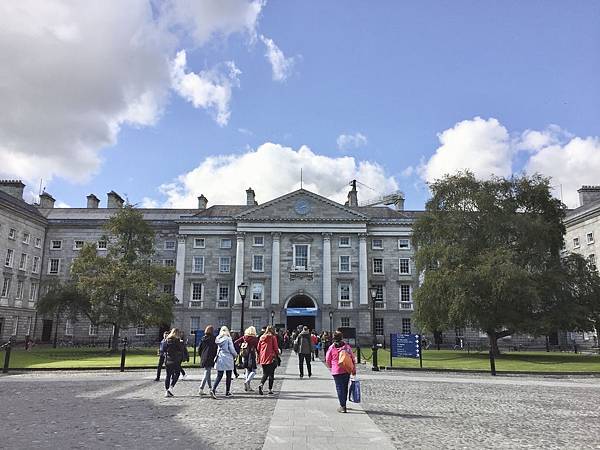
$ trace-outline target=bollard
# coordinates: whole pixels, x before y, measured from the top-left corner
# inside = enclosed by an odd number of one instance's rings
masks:
[[[357,348],[357,364],[361,364],[361,350],[359,345]]]
[[[3,368],[2,373],[8,373],[9,365],[11,350],[11,342],[10,340],[4,345],[5,355],[4,365]]]
[[[123,346],[121,356],[120,368],[120,372],[124,372],[125,366],[126,352],[127,342],[127,338],[124,338],[123,341]]]

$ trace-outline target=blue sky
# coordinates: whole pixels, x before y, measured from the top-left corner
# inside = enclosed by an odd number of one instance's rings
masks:
[[[380,193],[398,188],[405,192],[407,209],[422,209],[428,195],[426,183],[450,171],[468,167],[481,176],[541,171],[562,186],[566,203],[576,207],[575,189],[582,184],[600,184],[600,83],[600,3],[591,1],[438,1],[408,2],[386,1],[287,1],[254,2],[227,0],[232,8],[224,13],[209,0],[203,9],[185,12],[205,17],[187,28],[175,19],[168,23],[169,33],[156,33],[161,55],[172,64],[178,51],[186,51],[185,71],[230,87],[227,123],[216,121],[214,108],[195,105],[170,81],[164,81],[164,71],[148,79],[156,64],[139,70],[139,77],[126,80],[134,86],[150,86],[158,101],[151,119],[116,119],[117,130],[107,138],[87,139],[101,133],[103,126],[77,129],[79,121],[57,119],[55,134],[81,133],[84,146],[49,136],[62,149],[55,154],[27,135],[36,129],[14,126],[15,120],[32,121],[37,118],[21,117],[0,122],[0,132],[9,144],[0,145],[0,175],[27,179],[30,185],[43,176],[48,192],[69,206],[84,206],[85,196],[92,191],[102,199],[112,189],[143,205],[193,206],[195,196],[204,193],[213,202],[244,202],[244,188],[253,185],[260,203],[296,187],[300,166],[305,167],[305,181],[318,192],[339,200],[353,176]],[[119,42],[102,44],[90,33],[78,36],[83,46],[89,38],[96,43],[90,57],[118,54],[108,71],[118,74],[138,61],[137,48],[120,55]],[[31,36],[26,41],[10,30],[0,35],[0,55],[18,59],[10,49],[33,55],[42,49]],[[271,39],[289,65],[283,79],[275,80],[264,39]],[[72,11],[67,20],[50,8],[32,12],[62,23],[58,30],[70,29],[63,21],[94,27],[94,20]],[[76,93],[78,83],[94,89],[95,84],[86,79],[86,58],[81,66],[68,63]],[[54,80],[28,76],[30,83],[27,99],[35,105],[35,92],[53,88]],[[259,11],[255,18],[231,25],[226,22],[252,3]],[[103,97],[89,99],[91,115],[108,122]],[[156,25],[178,2],[154,2],[160,12],[145,25]],[[60,99],[40,99],[48,115],[60,117]],[[111,86],[123,96],[123,77],[116,77],[115,83],[104,86],[110,98]],[[60,57],[46,62],[55,75],[63,69]],[[107,12],[98,31],[113,26],[114,14]],[[15,69],[9,81],[22,79],[23,64],[11,64]],[[2,21],[19,21],[18,13],[7,11]],[[358,193],[362,199],[376,194],[364,187]],[[86,102],[80,102],[79,117],[87,117]],[[124,102],[109,111],[120,118]],[[209,28],[209,36],[199,39],[193,34]],[[350,137],[341,149],[337,138],[344,134]],[[240,73],[228,78],[231,61]],[[43,168],[31,171],[31,158]],[[141,22],[146,7],[140,0]],[[17,165],[15,155],[25,161]],[[66,8],[59,1],[55,9]],[[60,47],[50,49],[60,55]]]

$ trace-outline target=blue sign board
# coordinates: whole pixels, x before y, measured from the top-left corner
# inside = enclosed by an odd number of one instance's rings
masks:
[[[391,357],[407,357],[420,358],[421,351],[420,344],[420,335],[416,334],[391,334],[390,337]]]
[[[287,308],[286,310],[287,316],[317,316],[317,313],[318,309],[316,308]]]
[[[196,330],[195,335],[195,347],[198,347],[204,335],[204,330]]]

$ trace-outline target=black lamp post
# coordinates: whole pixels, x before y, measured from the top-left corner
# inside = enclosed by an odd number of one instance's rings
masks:
[[[241,324],[240,326],[241,332],[243,335],[244,329],[244,308],[248,285],[244,282],[242,282],[238,287],[238,291],[240,295],[241,299]]]
[[[379,371],[377,356],[378,347],[375,326],[375,308],[378,291],[377,287],[372,286],[370,289],[370,294],[372,302],[372,363],[372,371]]]
[[[333,311],[331,311],[329,312],[330,326],[330,335],[334,334],[333,333]],[[332,337],[331,338],[332,340]]]
[[[272,309],[271,314],[271,326],[274,326],[274,321],[275,313]]]

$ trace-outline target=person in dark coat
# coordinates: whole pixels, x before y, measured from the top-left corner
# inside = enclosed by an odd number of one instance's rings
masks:
[[[181,369],[181,364],[184,357],[184,345],[180,338],[180,330],[174,327],[166,338],[166,343],[164,347],[165,353],[166,378],[165,379],[165,397],[174,397],[173,390],[179,377]]]
[[[244,388],[246,392],[254,390],[251,387],[251,380],[255,377],[257,366],[257,347],[259,340],[256,335],[256,330],[254,326],[250,326],[245,331],[244,335],[235,341],[233,344],[239,346],[240,350],[239,352],[242,356],[242,362],[245,369]]]
[[[170,332],[166,331],[163,334],[163,338],[159,345],[159,360],[157,368],[157,372],[156,376],[155,381],[160,381],[161,372],[165,361],[165,352],[164,348],[166,343],[166,338]]]
[[[294,343],[294,351],[298,354],[299,362],[299,368],[300,378],[303,378],[304,374],[303,367],[303,361],[305,361],[307,368],[309,378],[312,374],[311,367],[311,356],[313,352],[312,348],[312,344],[311,335],[309,330],[307,326],[304,326],[302,331],[297,337]]]
[[[217,346],[215,342],[214,329],[213,325],[208,325],[205,329],[203,337],[198,348],[198,352],[200,356],[200,367],[204,369],[204,374],[199,392],[200,397],[204,395],[204,387],[208,384],[209,392],[212,388],[211,373],[214,366],[214,361],[217,354]]]

